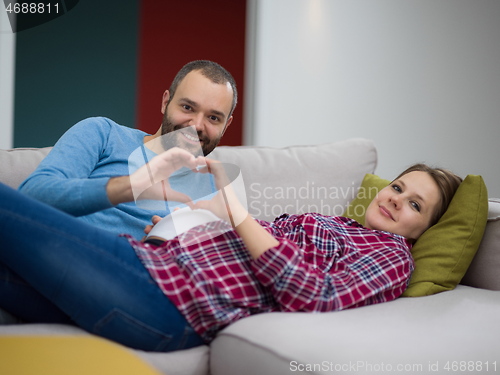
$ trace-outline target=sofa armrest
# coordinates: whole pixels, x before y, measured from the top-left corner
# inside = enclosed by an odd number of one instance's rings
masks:
[[[51,148],[50,146],[45,148],[20,148],[4,150],[0,150],[0,182],[5,184],[13,188],[17,189],[20,184],[35,170],[38,165],[49,152]]]
[[[461,284],[467,285],[479,288],[494,290],[500,290],[500,199],[496,198],[489,198],[489,207],[488,220],[483,238],[476,254],[467,272],[461,282]]]

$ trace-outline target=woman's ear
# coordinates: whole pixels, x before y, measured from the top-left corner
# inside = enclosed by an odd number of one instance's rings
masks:
[[[166,108],[170,99],[170,95],[169,90],[165,90],[165,91],[163,94],[162,98],[161,113],[164,114],[165,114]]]

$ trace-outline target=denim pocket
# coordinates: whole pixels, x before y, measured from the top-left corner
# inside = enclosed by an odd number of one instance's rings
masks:
[[[146,351],[155,351],[159,352],[167,350],[169,345],[173,338],[173,335],[162,332],[138,320],[119,309],[114,309],[95,324],[93,332],[97,335],[104,337],[122,344],[129,347]]]

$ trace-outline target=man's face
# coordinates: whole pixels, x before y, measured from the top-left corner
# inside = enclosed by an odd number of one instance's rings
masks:
[[[201,147],[204,155],[209,154],[218,144],[225,130],[232,120],[229,116],[231,109],[233,97],[233,92],[230,84],[216,84],[204,76],[198,71],[191,71],[179,84],[175,93],[174,97],[170,97],[167,91],[162,104],[163,119],[162,124],[162,135],[176,131],[173,141],[168,147],[177,146],[195,152]],[[192,132],[187,129],[194,126],[197,136]]]

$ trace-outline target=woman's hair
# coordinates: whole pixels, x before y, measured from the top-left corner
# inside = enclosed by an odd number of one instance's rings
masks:
[[[417,171],[426,172],[436,183],[439,189],[440,195],[440,204],[437,205],[432,216],[430,226],[435,225],[447,209],[455,193],[462,181],[462,178],[448,170],[440,168],[433,168],[420,163],[411,166],[401,173],[395,180],[411,172]]]

